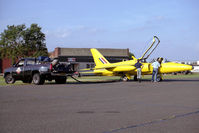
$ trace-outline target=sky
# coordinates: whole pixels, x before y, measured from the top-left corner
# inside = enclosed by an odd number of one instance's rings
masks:
[[[140,57],[149,45],[154,35],[159,37],[161,42],[150,58],[163,57],[175,61],[195,61],[199,60],[199,0],[0,0],[0,34],[7,28],[7,25],[17,25],[24,24],[28,27],[33,23],[37,24],[42,28],[42,32],[46,34],[46,45],[49,51],[53,51],[55,47],[74,48],[129,48],[130,52],[134,53],[136,57]]]

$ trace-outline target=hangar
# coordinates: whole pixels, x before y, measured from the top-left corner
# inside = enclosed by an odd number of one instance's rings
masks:
[[[50,58],[58,58],[60,61],[61,62],[69,63],[72,64],[72,68],[76,71],[80,70],[78,69],[89,68],[93,68],[94,66],[94,61],[90,51],[90,48],[64,48],[56,47],[54,51],[50,53]],[[106,57],[108,61],[112,63],[117,62],[119,62],[123,60],[128,60],[129,58],[129,49],[120,49],[102,48],[98,48],[98,50]]]

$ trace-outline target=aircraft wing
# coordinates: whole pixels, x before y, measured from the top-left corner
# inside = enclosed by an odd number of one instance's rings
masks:
[[[118,72],[126,72],[136,70],[136,67],[132,65],[131,66],[128,64],[120,64],[114,65],[108,64],[110,65],[106,64],[108,65],[99,66],[94,68],[88,69],[81,69],[84,70],[96,70],[105,69],[109,71]]]
[[[106,68],[107,70],[115,72],[127,72],[136,70],[136,67],[134,66],[116,66],[118,67],[110,68]]]
[[[119,64],[115,65],[106,65],[99,67],[95,67],[94,70],[103,69],[105,69],[109,71],[118,72],[125,72],[132,71],[136,69],[136,67],[132,65],[131,66],[128,64]]]
[[[106,64],[108,65],[97,66],[93,69],[109,69],[114,68],[120,66],[129,66],[129,64]]]

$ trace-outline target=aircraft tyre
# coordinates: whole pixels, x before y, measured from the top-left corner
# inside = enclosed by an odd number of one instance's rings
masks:
[[[127,77],[128,76],[124,76],[120,78],[122,79],[121,80],[125,82],[129,80]]]
[[[161,82],[163,80],[161,76],[159,74],[157,77],[157,82]]]

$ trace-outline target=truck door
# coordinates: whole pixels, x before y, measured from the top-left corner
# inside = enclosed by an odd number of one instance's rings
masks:
[[[24,64],[25,60],[23,59],[21,60],[15,65],[13,69],[12,76],[16,79],[22,79],[24,76]]]

